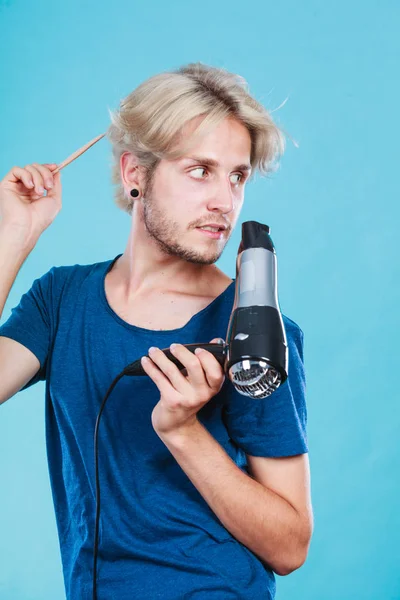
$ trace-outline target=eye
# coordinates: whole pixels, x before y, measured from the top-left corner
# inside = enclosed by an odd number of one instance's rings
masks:
[[[232,181],[232,178],[231,181],[232,183],[237,184],[244,181],[244,174],[242,173],[236,173],[231,176],[232,177],[238,177],[239,179],[235,181]],[[201,171],[205,172],[208,170],[204,167],[195,167],[197,168],[191,170],[190,172],[191,174],[197,171]],[[195,179],[204,179],[204,177],[199,177],[195,176]]]
[[[196,171],[204,171],[208,170],[203,167],[198,167],[194,169],[189,172],[192,173]],[[202,179],[202,177],[194,177],[197,179]]]
[[[232,175],[234,176],[232,177],[238,177],[239,175],[240,179],[237,181],[233,183],[240,183],[238,182],[243,181],[244,177],[243,173],[237,173]]]

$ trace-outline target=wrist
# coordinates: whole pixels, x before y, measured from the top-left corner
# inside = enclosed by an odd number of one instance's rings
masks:
[[[0,245],[5,248],[11,250],[14,256],[18,254],[21,258],[25,259],[35,246],[37,242],[38,238],[30,239],[25,230],[17,225],[4,223],[0,219]]]
[[[162,431],[155,429],[156,432],[162,441],[171,443],[175,445],[178,445],[185,442],[185,440],[189,439],[193,439],[194,436],[203,426],[197,418],[196,416],[184,424],[166,431]]]

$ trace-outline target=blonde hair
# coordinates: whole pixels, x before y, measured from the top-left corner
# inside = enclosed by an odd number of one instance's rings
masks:
[[[125,151],[132,152],[138,159],[138,163],[146,170],[146,187],[151,183],[155,170],[161,159],[173,160],[184,156],[190,148],[194,146],[201,135],[208,132],[227,116],[234,117],[248,129],[251,137],[251,151],[250,162],[253,170],[252,177],[256,168],[263,176],[277,169],[279,159],[285,148],[285,139],[281,130],[276,126],[267,110],[249,94],[248,84],[243,77],[223,69],[210,66],[199,62],[187,64],[174,71],[160,73],[146,80],[120,102],[119,110],[108,110],[112,121],[105,135],[111,143],[114,162],[112,166],[112,181],[115,186],[114,199],[118,207],[131,214],[134,200],[126,195],[120,176],[120,157]],[[205,116],[192,136],[182,140],[180,134],[186,123],[198,116]],[[178,139],[179,147],[172,151]]]

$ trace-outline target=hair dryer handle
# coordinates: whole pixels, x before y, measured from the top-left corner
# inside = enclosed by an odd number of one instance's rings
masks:
[[[206,350],[213,354],[222,367],[224,367],[226,358],[227,344],[223,343],[202,343],[184,344],[185,347],[193,353],[195,352],[196,348],[201,348]],[[139,359],[128,365],[124,370],[124,375],[137,376],[143,375],[147,376],[147,374],[144,370]],[[171,353],[169,348],[161,349],[167,357],[169,359],[181,370],[187,368]]]

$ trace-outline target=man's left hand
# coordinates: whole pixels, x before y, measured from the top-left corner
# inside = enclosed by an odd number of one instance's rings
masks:
[[[149,351],[150,359],[140,361],[142,366],[148,376],[153,380],[160,392],[160,399],[153,411],[151,417],[153,428],[161,437],[169,434],[185,432],[198,423],[197,412],[219,392],[225,379],[224,370],[215,357],[209,352],[203,349],[199,350],[194,354],[180,343],[169,349],[173,355],[180,361],[185,368],[187,375],[183,372],[158,348]],[[209,343],[217,343],[220,338],[215,338]]]

